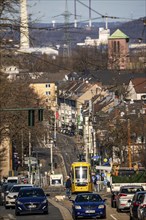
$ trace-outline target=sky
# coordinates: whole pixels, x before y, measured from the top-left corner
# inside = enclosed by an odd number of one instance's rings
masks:
[[[91,15],[92,19],[94,22],[103,21],[103,18],[101,18],[101,15],[104,15],[117,17],[120,19],[109,19],[109,21],[127,21],[133,19],[138,19],[138,18],[146,16],[146,0],[91,0]],[[31,0],[27,0],[28,9],[28,13],[31,14],[31,19],[43,23],[50,23],[54,20],[56,23],[59,22],[64,22],[64,16],[66,1],[67,1],[68,11],[72,14],[69,18],[69,21],[72,22],[74,21],[74,0]],[[77,20],[80,21],[84,21],[88,20],[89,16],[89,0],[75,0],[77,1],[76,6],[77,10],[76,11],[77,16],[78,14]]]

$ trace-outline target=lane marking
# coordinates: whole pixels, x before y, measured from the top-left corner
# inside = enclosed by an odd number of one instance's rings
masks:
[[[16,219],[12,214],[8,214],[9,219],[14,220]]]
[[[109,215],[115,220],[117,220],[117,218],[112,215]]]

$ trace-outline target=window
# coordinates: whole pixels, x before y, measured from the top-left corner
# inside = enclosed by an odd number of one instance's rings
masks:
[[[46,95],[50,95],[50,91],[46,91]]]
[[[50,88],[50,84],[46,84],[46,88]]]

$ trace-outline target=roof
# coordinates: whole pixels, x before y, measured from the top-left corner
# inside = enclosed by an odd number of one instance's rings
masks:
[[[134,188],[132,187],[137,188],[143,188],[143,186],[141,185],[123,185],[125,186],[121,186],[121,188]]]
[[[89,78],[93,79],[89,81],[92,83],[92,82],[96,83],[94,82],[99,83],[99,82],[104,86],[111,86],[116,84],[117,85],[121,85],[123,84],[128,85],[130,80],[136,78],[143,78],[145,77],[145,73],[137,72],[137,73],[131,70],[118,71],[108,70],[96,70],[98,71],[93,71],[85,74],[83,73],[77,73],[75,79],[76,80],[78,80],[80,77],[80,82],[82,79],[82,82],[85,78]],[[70,78],[70,74],[68,74],[69,79]],[[68,81],[67,81],[68,83],[70,82]]]
[[[146,77],[144,78],[135,78],[131,80],[137,94],[138,93],[146,93]]]
[[[119,29],[118,29],[107,39],[125,39],[130,38],[125,34]]]

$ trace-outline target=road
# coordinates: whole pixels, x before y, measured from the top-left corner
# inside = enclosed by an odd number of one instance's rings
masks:
[[[110,195],[111,197],[110,193],[98,193],[100,194],[102,198],[107,199],[106,201],[107,213],[107,218],[105,219],[110,220],[128,220],[130,219],[129,214],[129,212],[124,212],[118,213],[115,208],[111,208],[110,201]],[[72,202],[65,200],[64,201],[60,201],[60,205],[61,204],[69,209],[70,213],[71,213]],[[75,197],[73,194],[72,198],[74,201],[74,197]],[[67,220],[69,219],[64,219]]]
[[[50,197],[52,198],[49,198],[49,214],[47,215],[32,215],[20,216],[16,217],[14,213],[14,209],[11,209],[7,210],[2,206],[0,206],[0,214],[4,216],[5,216],[4,220],[27,220],[32,220],[32,217],[36,219],[46,220],[50,219],[53,220],[72,220],[71,213],[72,202],[65,199],[61,201],[56,201],[54,197]],[[100,192],[102,193],[98,193],[103,197],[101,198],[108,199],[106,200],[107,214],[107,220],[129,220],[129,214],[128,212],[124,212],[118,213],[115,208],[111,208],[110,203],[110,193],[106,193]],[[72,198],[73,200],[75,197],[75,195],[73,195]]]
[[[13,209],[6,210],[4,207],[5,206],[0,206],[0,215],[4,216],[3,217],[2,219],[7,220],[32,220],[32,218],[36,220],[38,219],[38,220],[42,219],[40,220],[49,220],[47,219],[54,220],[63,220],[63,218],[61,214],[60,210],[50,203],[49,204],[49,214],[47,215],[41,215],[43,214],[35,215],[36,214],[31,215],[27,215],[17,216],[16,218],[15,214],[15,210]]]
[[[58,149],[61,153],[63,157],[65,166],[66,168],[67,174],[71,173],[70,172],[71,165],[73,162],[78,160],[79,151],[77,147],[76,148],[76,144],[75,141],[73,137],[70,137],[64,134],[58,133],[57,136],[57,147]]]

